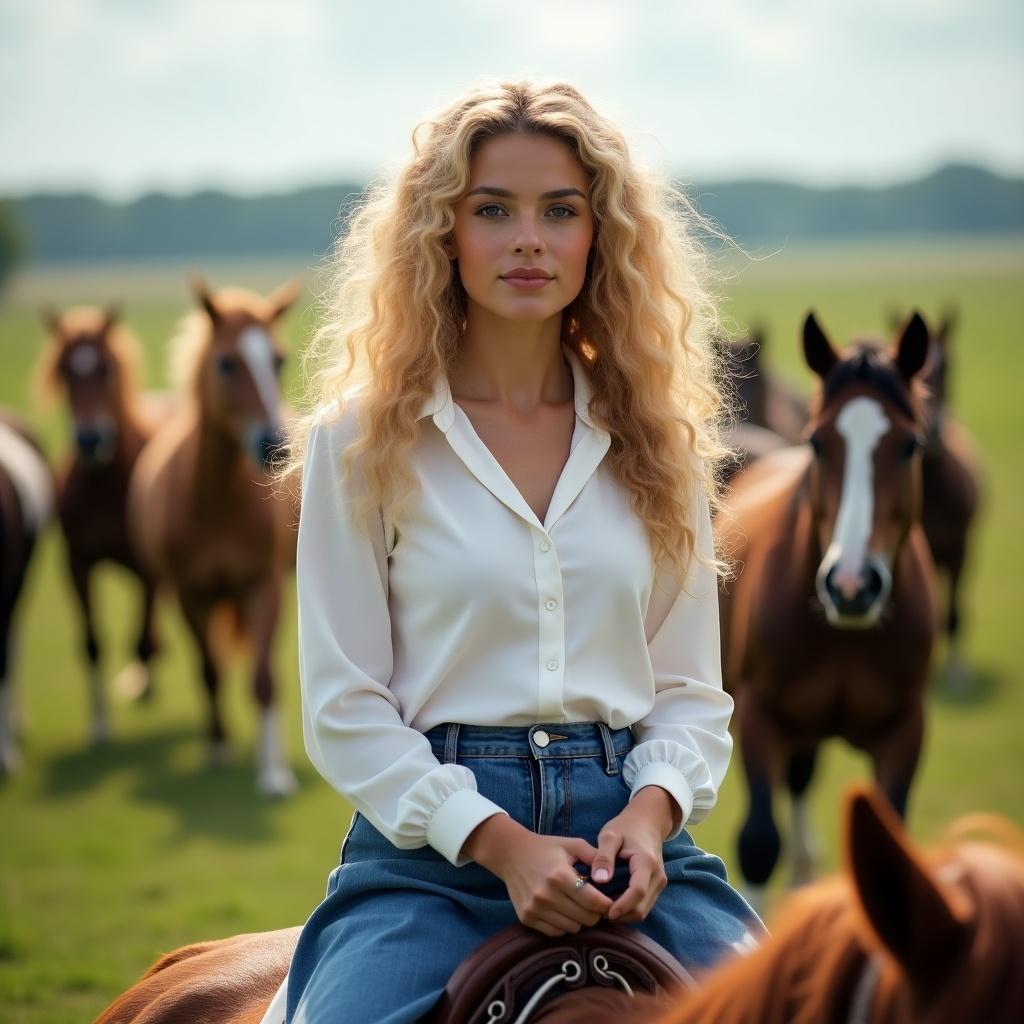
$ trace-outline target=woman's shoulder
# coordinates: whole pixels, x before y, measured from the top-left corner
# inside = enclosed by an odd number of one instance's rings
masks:
[[[340,450],[355,440],[359,433],[358,414],[361,391],[350,391],[342,396],[320,402],[313,410],[310,417],[310,435],[316,434],[323,436],[332,450]]]

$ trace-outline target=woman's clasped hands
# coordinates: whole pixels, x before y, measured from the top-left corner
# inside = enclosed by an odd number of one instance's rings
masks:
[[[645,920],[667,883],[662,854],[663,841],[672,829],[674,801],[660,787],[645,787],[599,832],[597,848],[582,838],[538,835],[503,814],[484,821],[466,842],[465,851],[474,859],[503,880],[520,922],[552,937],[579,932],[582,927],[595,925],[603,916],[613,921],[633,923]],[[599,889],[612,878],[617,857],[628,861],[631,876],[626,890],[615,901]],[[577,888],[577,862],[589,866],[590,883]]]

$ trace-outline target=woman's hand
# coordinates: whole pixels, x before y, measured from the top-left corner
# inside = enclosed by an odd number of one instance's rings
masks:
[[[598,856],[592,860],[592,880],[599,884],[612,878],[617,855],[629,861],[630,881],[628,887],[610,908],[607,915],[610,920],[634,923],[645,919],[668,882],[663,861],[663,842],[674,827],[674,817],[678,812],[674,801],[664,789],[656,786],[647,786],[640,790],[621,813],[605,824],[598,836]]]
[[[595,925],[607,912],[614,902],[591,884],[576,889],[577,874],[574,864],[580,862],[591,865],[599,851],[581,838],[538,835],[503,816],[497,815],[481,824],[480,829],[492,823],[478,838],[474,832],[464,848],[468,854],[503,880],[518,917],[523,924],[552,937],[578,933],[582,927]]]

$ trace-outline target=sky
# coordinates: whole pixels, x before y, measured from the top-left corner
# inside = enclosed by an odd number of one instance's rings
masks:
[[[690,183],[765,176],[818,185],[888,183],[910,179],[952,160],[977,162],[1003,174],[1024,175],[1024,3],[1018,0],[545,0],[526,4],[480,0],[276,0],[0,0],[0,194],[85,190],[122,202],[154,189],[180,195],[207,187],[254,194],[355,179],[395,169],[411,154],[411,130],[479,81],[529,78],[569,80],[620,127],[637,159]]]

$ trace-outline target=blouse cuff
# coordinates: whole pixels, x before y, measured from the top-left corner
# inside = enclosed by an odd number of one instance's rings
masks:
[[[681,832],[692,811],[693,801],[692,788],[683,774],[677,769],[666,762],[649,762],[638,770],[631,785],[630,801],[644,787],[652,785],[659,786],[668,792],[679,809],[678,825],[665,838],[665,842],[675,839]]]
[[[460,851],[466,839],[480,823],[496,813],[509,813],[474,789],[458,789],[448,796],[432,815],[427,825],[426,839],[429,845],[439,852],[455,867],[460,867],[472,862],[471,858],[460,855]]]

